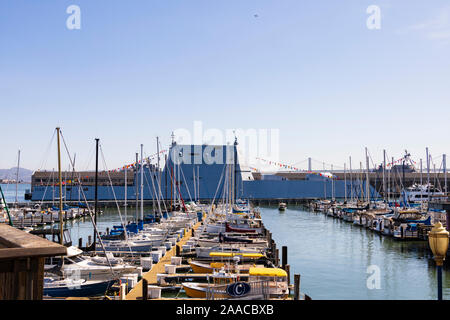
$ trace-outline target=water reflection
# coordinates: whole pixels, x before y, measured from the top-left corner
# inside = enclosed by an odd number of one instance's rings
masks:
[[[290,206],[283,214],[277,214],[275,207],[261,207],[261,213],[265,226],[271,231],[278,246],[287,245],[289,253],[288,262],[291,266],[292,272],[301,273],[301,283],[302,289],[315,299],[436,299],[437,291],[436,268],[426,241],[397,241],[393,239],[341,220],[329,217],[321,213],[314,213],[306,211],[299,207]],[[366,272],[369,266],[379,266],[381,289],[367,289],[367,279],[371,274]],[[443,273],[444,299],[450,299],[449,278],[450,266],[446,265]]]

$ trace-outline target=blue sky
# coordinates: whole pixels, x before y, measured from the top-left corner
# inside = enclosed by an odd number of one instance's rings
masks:
[[[416,160],[424,158],[426,145],[436,160],[442,153],[450,153],[448,146],[450,111],[450,5],[448,1],[382,0],[301,1],[297,0],[157,1],[84,1],[35,1],[5,0],[0,2],[0,103],[2,130],[0,169],[15,166],[18,148],[22,149],[22,166],[32,169],[56,167],[55,153],[46,151],[55,127],[60,125],[72,154],[76,152],[80,169],[93,168],[92,153],[95,138],[100,137],[108,166],[112,168],[132,161],[142,142],[148,155],[155,151],[155,136],[159,135],[163,144],[168,146],[171,132],[178,128],[192,129],[194,121],[202,121],[204,128],[280,129],[280,161],[289,164],[300,162],[308,157],[343,166],[350,154],[357,165],[364,158],[364,146],[368,147],[375,161],[382,161],[382,149],[397,159],[407,148]],[[66,8],[74,3],[81,8],[81,30],[66,29]],[[381,10],[381,30],[369,30],[366,26],[368,5],[378,5]]]

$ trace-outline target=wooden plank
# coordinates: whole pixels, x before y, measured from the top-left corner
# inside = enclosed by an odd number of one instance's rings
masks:
[[[171,264],[171,257],[175,255],[176,251],[176,245],[171,250],[167,251],[165,255],[157,264],[153,265],[151,270],[144,274],[143,276],[147,281],[149,283],[157,283],[157,273],[165,273],[165,264]],[[142,285],[143,281],[142,280],[126,295],[126,300],[133,300],[142,299]],[[178,244],[180,247],[188,241],[191,237],[193,231],[188,231],[186,235],[182,238]],[[202,224],[199,222],[192,228],[195,230]]]
[[[67,255],[67,249],[60,245],[52,242],[40,237],[28,233],[4,224],[0,224],[0,242],[1,246],[0,251],[0,259],[13,259],[21,257],[29,257],[50,256]]]
[[[0,249],[0,260],[5,260],[16,259],[26,257],[45,257],[56,256],[67,255],[67,251],[66,247],[60,246],[56,247],[50,248],[49,247],[27,248],[18,248]]]

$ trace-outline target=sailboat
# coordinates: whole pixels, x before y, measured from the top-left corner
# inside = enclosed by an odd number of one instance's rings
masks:
[[[56,276],[45,276],[44,278],[43,295],[53,297],[68,297],[93,296],[105,294],[110,286],[117,281],[117,279],[87,280],[80,277],[79,268],[78,271],[69,275],[62,273],[62,277]],[[61,157],[60,146],[60,127],[56,128],[57,134],[58,159],[59,185],[59,225],[60,223],[59,234],[60,244],[64,246],[63,223],[63,214],[62,191]],[[62,266],[64,269],[64,257],[61,257]],[[93,228],[97,228],[95,224]]]

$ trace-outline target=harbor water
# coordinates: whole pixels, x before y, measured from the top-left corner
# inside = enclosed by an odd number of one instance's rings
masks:
[[[435,264],[426,241],[399,241],[333,217],[329,217],[321,213],[311,212],[300,206],[288,205],[287,210],[282,212],[275,206],[261,206],[261,214],[264,225],[271,233],[280,251],[282,246],[288,246],[288,263],[291,267],[291,280],[295,272],[301,275],[301,291],[316,299],[362,299],[366,300],[405,299],[437,299],[437,278]],[[78,244],[78,239],[82,237],[84,246],[89,236],[94,234],[90,217],[77,220],[68,221],[65,226],[69,228],[74,246]],[[99,230],[103,232],[121,222],[117,209],[101,207],[103,213],[97,217]],[[450,269],[444,265],[443,276],[443,299],[450,299]],[[15,198],[15,185],[2,185],[7,201],[13,202]],[[23,201],[23,194],[30,185],[19,185],[19,201]],[[135,217],[135,208],[128,208],[128,219]],[[122,218],[125,219],[123,207],[121,208]],[[151,213],[151,208],[146,208],[146,213]]]
[[[14,203],[16,200],[16,184],[1,184],[1,187],[3,191],[6,201],[6,202],[10,203]],[[32,189],[30,184],[18,184],[17,187],[17,199],[19,203],[28,202],[28,201],[24,199],[25,194],[26,190]]]
[[[276,207],[261,207],[261,214],[264,224],[272,233],[274,239],[281,253],[281,246],[288,246],[288,262],[291,266],[291,271],[301,275],[301,289],[315,299],[362,299],[366,300],[423,299],[437,299],[437,276],[432,254],[426,241],[399,241],[352,224],[320,213],[309,212],[302,208],[289,206],[287,210],[281,213]],[[450,299],[450,270],[443,270],[443,299]],[[378,276],[378,281],[373,281]]]

